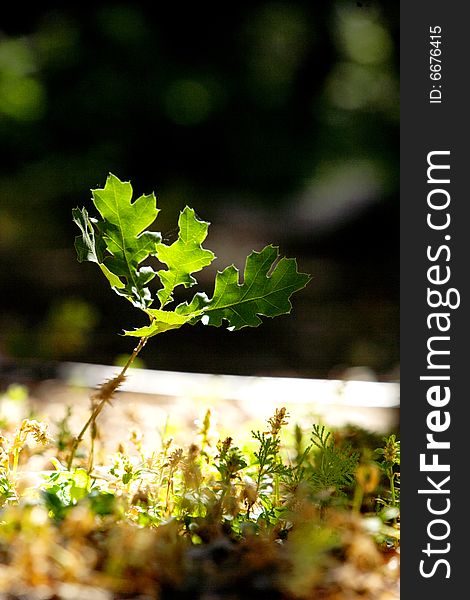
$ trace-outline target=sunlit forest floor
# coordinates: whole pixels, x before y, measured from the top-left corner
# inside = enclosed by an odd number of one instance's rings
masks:
[[[399,447],[387,433],[396,429],[396,413],[382,409],[381,431],[367,430],[367,414],[374,428],[378,417],[371,408],[358,413],[362,425],[347,424],[352,413],[328,406],[334,426],[328,423],[328,410],[293,400],[275,407],[268,396],[256,403],[216,398],[215,388],[203,395],[195,382],[192,398],[120,392],[104,410],[93,432],[93,445],[88,433],[77,451],[73,467],[66,467],[70,442],[89,416],[91,390],[50,379],[31,388],[12,386],[0,399],[1,440],[0,489],[0,578],[1,600],[36,600],[199,599],[204,600],[266,598],[283,600],[346,599],[394,600],[399,599],[399,471],[392,497],[385,472],[399,464]]]

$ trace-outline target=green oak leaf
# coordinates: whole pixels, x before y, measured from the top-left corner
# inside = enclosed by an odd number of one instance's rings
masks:
[[[97,221],[89,217],[85,208],[79,209],[77,208],[72,210],[73,220],[82,231],[82,235],[75,238],[75,246],[77,253],[78,262],[88,261],[97,263],[113,288],[121,289],[125,287],[124,283],[114,274],[109,270],[103,262],[104,256],[105,245],[101,237],[95,238],[95,233],[92,223]]]
[[[258,315],[270,317],[290,313],[292,306],[289,299],[292,294],[306,286],[311,279],[310,275],[297,272],[297,264],[295,259],[283,258],[278,261],[279,255],[279,248],[269,245],[259,252],[253,251],[247,258],[244,273],[243,283],[239,283],[239,271],[233,265],[217,273],[213,297],[203,309],[204,322],[209,325],[220,326],[224,320],[228,321],[231,330],[237,330],[247,326],[257,326],[262,322]]]
[[[177,306],[174,311],[146,309],[152,321],[150,325],[125,334],[137,336],[152,336],[170,329],[176,329],[187,323],[194,324],[200,321],[207,325],[220,326],[226,321],[230,330],[237,330],[247,326],[255,327],[262,323],[260,316],[273,317],[291,312],[290,296],[307,285],[311,278],[308,274],[298,273],[296,259],[279,258],[278,248],[271,245],[266,247],[260,252],[253,251],[246,260],[243,283],[239,283],[239,272],[233,265],[218,273],[216,277],[214,294],[211,300],[204,293],[197,293],[189,303],[183,303]]]
[[[204,307],[210,302],[206,294],[197,292],[190,303],[183,303],[177,306],[174,311],[163,310],[159,309],[148,309],[145,311],[149,316],[151,320],[151,324],[131,331],[125,331],[124,334],[128,336],[143,337],[150,337],[171,329],[176,329],[186,324],[194,324],[202,319]]]
[[[139,267],[140,263],[150,256],[156,254],[156,246],[161,240],[161,233],[144,230],[155,221],[159,211],[156,207],[155,194],[143,195],[132,203],[132,187],[130,182],[121,182],[114,174],[109,174],[104,188],[92,190],[94,203],[103,220],[99,221],[89,219],[85,226],[78,224],[82,232],[82,242],[78,242],[79,259],[91,260],[98,263],[117,293],[126,297],[136,306],[142,309],[148,308],[153,301],[146,285],[155,277],[156,273],[150,266]],[[100,244],[94,243],[95,252],[89,251],[91,231],[96,239],[100,238]],[[104,248],[108,253],[107,257],[103,259]],[[106,261],[105,267],[107,272],[103,270],[103,260]]]
[[[191,321],[194,315],[187,315],[179,314],[173,311],[166,311],[159,309],[147,309],[146,312],[151,318],[151,325],[130,331],[124,331],[125,335],[137,337],[150,337],[172,329],[178,329],[183,325]]]
[[[196,218],[194,210],[186,206],[180,214],[179,221],[179,235],[177,240],[169,246],[162,243],[156,245],[156,254],[159,261],[168,266],[168,270],[161,270],[157,273],[164,287],[157,294],[162,308],[172,300],[172,292],[176,286],[181,285],[187,288],[197,283],[195,278],[190,275],[209,265],[214,260],[215,256],[211,251],[202,248],[201,244],[206,239],[209,223]]]
[[[104,247],[101,238],[96,239],[94,229],[92,223],[96,223],[96,219],[90,218],[85,208],[79,209],[77,208],[72,210],[73,222],[80,228],[82,235],[75,237],[75,246],[77,253],[78,262],[89,261],[99,264],[103,262],[104,252]]]

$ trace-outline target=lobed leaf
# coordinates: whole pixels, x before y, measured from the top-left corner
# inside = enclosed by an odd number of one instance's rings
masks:
[[[159,212],[154,194],[143,195],[132,203],[132,185],[128,182],[121,182],[114,174],[109,174],[104,188],[92,190],[94,203],[103,220],[90,219],[85,209],[73,211],[74,220],[83,234],[77,237],[75,243],[79,261],[87,260],[98,263],[114,290],[128,299],[137,307],[144,309],[151,305],[152,298],[146,285],[155,277],[156,273],[150,266],[138,267],[148,256],[156,254],[156,246],[161,240],[161,233],[144,230],[152,224]]]
[[[75,238],[75,246],[77,253],[78,262],[88,261],[97,263],[113,288],[120,289],[125,287],[124,283],[116,275],[110,271],[104,263],[104,244],[102,238],[95,238],[95,232],[92,223],[97,221],[89,217],[85,208],[79,209],[77,208],[72,210],[73,220],[82,231],[82,235]]]
[[[204,308],[204,315],[208,325],[220,326],[225,319],[228,323],[231,329],[236,330],[248,326],[257,327],[261,322],[260,316],[273,317],[291,312],[292,306],[289,299],[292,294],[306,286],[312,276],[297,272],[297,264],[295,259],[282,258],[278,262],[279,254],[277,246],[268,245],[260,252],[253,251],[246,260],[243,283],[239,283],[239,271],[233,265],[218,273],[216,277],[214,295]]]
[[[278,261],[279,256],[277,247],[267,246],[260,252],[253,251],[246,260],[243,283],[239,283],[239,272],[233,265],[217,273],[214,294],[211,300],[206,295],[199,293],[194,296],[191,302],[178,305],[173,312],[161,310],[145,310],[153,320],[150,325],[125,334],[137,336],[152,336],[171,328],[177,328],[187,323],[194,324],[200,321],[207,325],[221,326],[225,320],[232,331],[248,326],[256,327],[262,322],[260,316],[273,317],[291,312],[290,296],[307,285],[311,278],[308,274],[298,273],[296,260],[284,258]],[[167,327],[169,316],[173,314],[179,317],[171,321],[171,327]]]
[[[164,287],[157,292],[161,307],[173,300],[172,293],[176,285],[182,285],[187,288],[197,283],[196,279],[190,273],[198,272],[213,261],[216,256],[210,251],[202,248],[201,244],[206,239],[209,223],[196,218],[194,210],[186,206],[179,216],[179,235],[177,241],[169,246],[162,243],[157,244],[156,256],[160,261],[168,266],[168,270],[161,270],[157,273]]]
[[[151,325],[131,331],[124,331],[125,335],[137,337],[150,337],[168,330],[180,328],[183,325],[189,322],[194,316],[190,314],[186,315],[179,314],[173,311],[166,311],[159,309],[147,309],[147,313],[151,319]]]
[[[139,264],[149,256],[156,254],[156,246],[161,240],[161,234],[156,232],[143,231],[153,223],[157,216],[159,211],[156,207],[156,199],[153,193],[149,195],[142,195],[132,203],[132,187],[130,182],[122,182],[112,174],[110,174],[103,189],[92,190],[94,203],[104,220],[99,223],[99,229],[108,251],[111,255],[107,265],[110,271],[119,277],[125,277],[124,294],[137,306],[143,308],[150,306],[151,298],[146,286],[156,274],[150,266],[139,269]]]

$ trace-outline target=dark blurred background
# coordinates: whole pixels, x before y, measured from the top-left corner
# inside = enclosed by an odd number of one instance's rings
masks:
[[[229,332],[197,325],[153,338],[141,355],[147,368],[224,373],[398,379],[399,279],[399,145],[398,2],[311,1],[234,3],[223,8],[206,4],[95,2],[90,6],[42,2],[3,16],[0,27],[0,360],[4,364],[49,364],[65,360],[115,364],[133,349],[134,340],[121,336],[122,330],[145,324],[145,317],[112,292],[96,265],[76,262],[73,241],[78,232],[72,222],[71,209],[83,205],[92,213],[90,188],[103,187],[108,171],[132,183],[136,194],[155,192],[160,206],[159,228],[171,241],[179,211],[187,204],[211,224],[206,245],[220,258],[198,276],[202,289],[211,292],[214,272],[233,262],[241,269],[247,254],[269,242],[280,246],[282,254],[297,258],[300,270],[315,277],[308,287],[293,297],[293,314],[266,321],[260,328]]]

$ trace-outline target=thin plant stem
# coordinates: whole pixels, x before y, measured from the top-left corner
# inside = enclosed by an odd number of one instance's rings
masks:
[[[364,496],[364,492],[362,486],[358,483],[356,483],[354,490],[354,494],[353,498],[352,507],[353,512],[358,513],[360,513]]]
[[[392,504],[395,508],[396,504],[396,497],[394,481],[394,476],[393,467],[389,469],[388,474],[389,481],[390,485],[390,490],[391,494]]]
[[[16,477],[17,472],[19,463],[19,460],[20,448],[15,448],[13,455],[13,463],[11,472],[14,478],[15,477]]]
[[[66,467],[70,470],[78,447],[82,441],[85,434],[90,426],[95,423],[105,404],[109,401],[116,390],[124,380],[127,371],[134,361],[137,356],[146,344],[148,337],[142,337],[130,356],[120,373],[116,377],[102,385],[94,397],[97,402],[84,426],[74,441]]]

